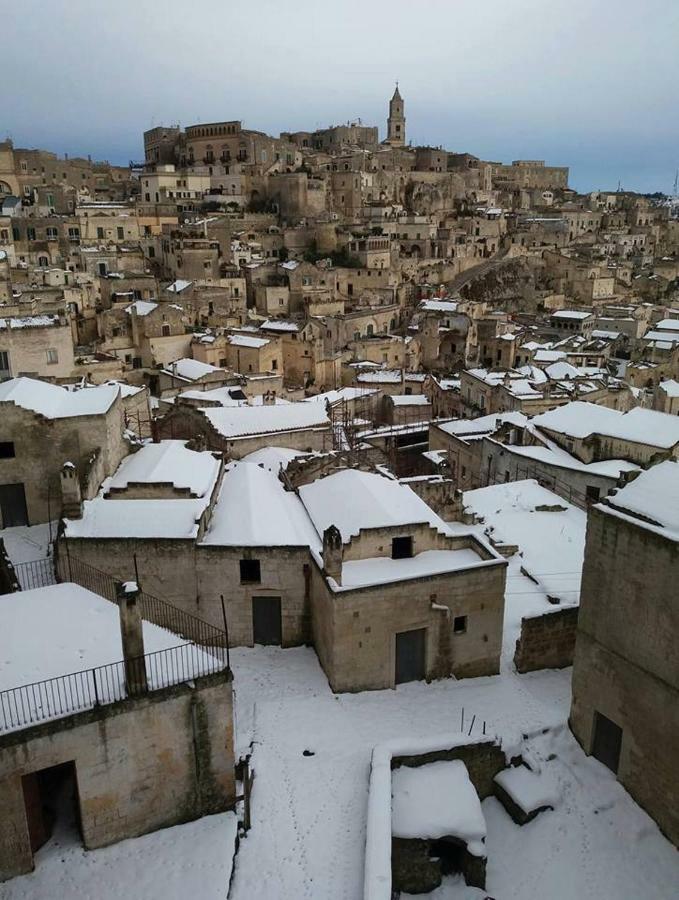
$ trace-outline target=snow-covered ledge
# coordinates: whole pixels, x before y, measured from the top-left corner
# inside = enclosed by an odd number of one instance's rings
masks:
[[[414,756],[447,751],[458,747],[492,742],[493,738],[486,735],[470,736],[461,731],[438,736],[422,738],[401,738],[375,745],[371,758],[366,834],[363,900],[391,900],[392,871],[391,867],[392,825],[391,809],[392,803],[392,758],[397,757]]]

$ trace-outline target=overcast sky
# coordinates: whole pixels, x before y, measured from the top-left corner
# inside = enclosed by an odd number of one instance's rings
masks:
[[[379,126],[384,137],[387,103],[397,78],[405,103],[408,139],[495,160],[533,158],[571,167],[571,183],[576,189],[616,188],[671,191],[679,156],[679,0],[286,0],[23,0],[0,0],[3,45],[0,87],[0,136],[12,136],[16,146],[37,147],[123,162],[143,158],[142,131],[154,125],[240,119],[245,126],[277,134],[282,130],[311,129],[358,118]]]

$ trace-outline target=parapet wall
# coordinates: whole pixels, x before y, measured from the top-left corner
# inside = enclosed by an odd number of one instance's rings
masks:
[[[573,665],[579,606],[555,609],[538,616],[522,618],[521,633],[516,643],[514,662],[518,672],[522,673],[549,668],[562,668]]]

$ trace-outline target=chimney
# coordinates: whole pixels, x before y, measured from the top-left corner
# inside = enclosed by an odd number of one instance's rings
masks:
[[[60,476],[60,482],[62,501],[62,513],[65,518],[74,519],[82,519],[83,507],[81,491],[77,468],[72,462],[67,462],[62,465]]]
[[[276,398],[276,394],[274,390],[269,390],[264,393],[263,398],[263,405],[268,406],[275,405]]]
[[[116,587],[116,598],[119,608],[121,637],[125,669],[125,682],[128,696],[137,696],[144,693],[148,690],[148,684],[144,656],[143,625],[138,603],[140,590],[136,582],[117,582]]]
[[[324,571],[327,577],[333,578],[339,586],[341,584],[341,580],[343,553],[343,546],[341,534],[337,526],[331,525],[323,532],[323,551]]]

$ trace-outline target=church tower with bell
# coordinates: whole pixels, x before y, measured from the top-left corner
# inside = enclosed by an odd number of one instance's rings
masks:
[[[385,143],[393,146],[400,147],[405,146],[406,140],[406,122],[404,114],[404,103],[399,91],[397,81],[395,90],[389,104],[389,114],[387,122],[387,137]]]

